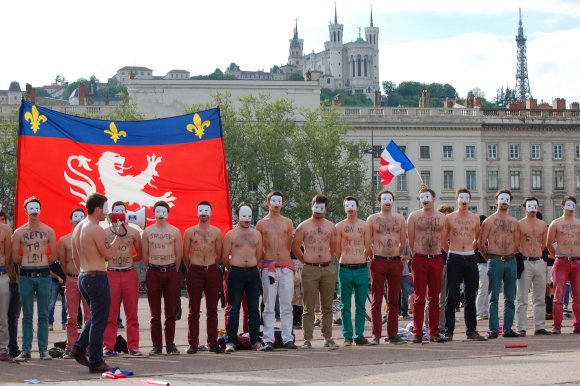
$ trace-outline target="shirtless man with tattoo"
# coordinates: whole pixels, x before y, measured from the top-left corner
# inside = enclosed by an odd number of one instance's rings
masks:
[[[41,202],[33,196],[25,200],[24,207],[28,215],[28,222],[14,232],[12,240],[12,258],[15,264],[20,264],[20,275],[19,279],[23,318],[22,325],[23,332],[22,353],[14,360],[19,361],[27,361],[30,357],[33,333],[33,308],[35,294],[37,301],[37,336],[40,358],[47,360],[52,359],[48,353],[48,305],[51,281],[49,265],[57,259],[58,252],[54,230],[40,221]]]
[[[87,197],[86,205],[88,217],[83,220],[74,228],[72,236],[72,261],[80,261],[80,273],[78,279],[80,291],[90,308],[91,319],[86,322],[78,339],[72,348],[70,354],[77,362],[88,367],[91,373],[102,373],[109,370],[109,366],[104,362],[102,349],[103,345],[103,336],[107,325],[110,307],[110,292],[105,263],[113,258],[121,241],[122,237],[115,237],[111,243],[107,238],[105,231],[99,223],[106,219],[109,209],[106,196],[97,193],[93,193]],[[85,358],[87,347],[89,348],[89,359]]]
[[[107,328],[105,331],[103,352],[105,356],[112,356],[116,355],[114,348],[116,341],[118,329],[118,320],[121,300],[124,308],[126,319],[127,347],[130,356],[137,357],[143,356],[139,348],[140,344],[138,313],[139,289],[139,277],[133,266],[134,263],[142,260],[141,236],[139,231],[128,224],[124,224],[126,234],[122,239],[116,254],[109,262],[107,272],[111,293],[111,303]],[[127,213],[125,205],[122,201],[115,201],[112,206],[112,213]],[[107,231],[107,236],[110,242],[116,236],[116,226],[111,226]]]
[[[526,336],[526,332],[528,323],[527,311],[530,288],[532,288],[533,300],[534,324],[535,324],[534,335],[550,335],[550,332],[545,329],[545,324],[546,306],[545,299],[547,276],[547,263],[543,258],[543,252],[546,247],[547,233],[548,227],[546,223],[536,217],[539,207],[539,201],[534,197],[525,198],[524,205],[526,216],[519,221],[520,239],[519,251],[522,256],[524,268],[520,277],[517,281],[516,310],[516,321],[517,331],[520,336]]]
[[[189,228],[184,232],[183,251],[183,261],[187,270],[186,281],[189,300],[188,327],[188,345],[187,354],[194,354],[198,351],[199,343],[199,326],[201,299],[205,296],[206,309],[207,341],[209,351],[217,353],[222,352],[217,340],[218,316],[217,310],[222,277],[217,266],[221,260],[222,246],[222,233],[220,229],[210,224],[211,212],[211,203],[207,201],[200,201],[197,206],[198,224]]]
[[[480,251],[488,263],[488,273],[490,294],[489,305],[489,339],[497,339],[499,332],[498,300],[501,286],[503,281],[504,295],[504,311],[503,338],[519,337],[518,333],[512,330],[515,310],[514,301],[516,293],[517,269],[515,254],[518,250],[520,241],[518,220],[508,214],[512,198],[511,191],[503,189],[497,192],[495,196],[497,205],[497,211],[482,223],[479,241]]]
[[[11,253],[12,246],[11,242],[12,230],[5,222],[0,222],[0,361],[7,361],[11,360],[11,356],[9,354],[9,329],[8,318],[10,302],[10,280],[7,269],[11,259],[12,258]],[[3,215],[2,206],[0,203],[0,211]]]
[[[345,346],[351,346],[353,342],[357,345],[368,345],[369,341],[364,337],[365,313],[365,308],[368,291],[368,282],[369,278],[367,261],[371,253],[370,241],[371,235],[368,224],[358,218],[359,208],[359,201],[354,196],[347,196],[343,202],[347,218],[336,224],[337,238],[337,247],[336,254],[339,258],[339,266],[338,275],[342,324],[342,333]],[[353,333],[351,311],[353,292],[355,300],[355,328]]]
[[[90,320],[90,313],[87,301],[83,298],[78,285],[78,278],[80,271],[80,261],[77,255],[76,261],[72,259],[72,232],[77,225],[86,217],[83,208],[76,208],[71,212],[69,216],[72,228],[70,233],[60,238],[58,242],[59,258],[62,269],[67,277],[65,284],[65,295],[67,316],[66,329],[66,338],[67,336],[64,359],[72,359],[70,351],[76,342],[78,337],[78,332],[77,319],[79,307],[82,301],[84,321]]]
[[[314,311],[316,299],[320,296],[320,304],[322,315],[322,334],[325,340],[324,347],[335,349],[339,347],[332,338],[332,304],[336,284],[337,272],[334,260],[337,244],[337,232],[333,223],[325,218],[328,204],[327,196],[317,195],[312,200],[312,217],[304,221],[297,227],[292,246],[292,252],[304,265],[302,275],[302,284],[304,308],[303,313],[303,324],[304,338],[303,349],[310,349],[313,337],[314,319]]]
[[[427,294],[429,299],[428,320],[430,341],[442,343],[446,340],[440,336],[439,321],[439,297],[443,267],[442,242],[446,216],[435,209],[435,192],[424,185],[419,192],[419,198],[422,208],[411,213],[407,222],[407,229],[412,258],[412,270],[414,277],[413,328],[414,334],[413,343],[421,343],[424,319],[425,299]]]
[[[403,266],[402,259],[406,242],[406,226],[405,219],[401,214],[393,213],[394,196],[392,192],[386,190],[378,193],[377,198],[381,211],[368,217],[367,221],[371,237],[372,259],[370,267],[371,275],[370,279],[372,299],[371,307],[372,335],[371,344],[379,344],[382,333],[382,319],[381,312],[385,283],[387,286],[387,336],[384,340],[392,344],[407,343],[398,336],[399,295],[402,282]]]
[[[179,283],[179,269],[182,257],[182,237],[178,228],[168,223],[168,217],[170,212],[169,205],[164,201],[158,201],[154,205],[155,224],[146,228],[142,235],[142,241],[143,261],[148,268],[146,274],[147,295],[151,314],[150,328],[153,347],[148,355],[157,356],[162,354],[163,338],[161,315],[161,302],[163,297],[165,319],[164,327],[167,355],[177,355],[181,354],[174,344],[175,330],[175,317],[176,303],[178,299]]]
[[[236,350],[239,321],[239,315],[242,299],[245,294],[248,307],[250,342],[254,351],[265,351],[259,335],[260,322],[259,301],[262,285],[258,266],[261,262],[263,253],[262,236],[258,231],[250,227],[252,220],[252,206],[243,202],[238,205],[236,212],[238,219],[238,226],[227,233],[223,241],[222,260],[229,272],[227,279],[228,302],[229,310],[226,325],[226,353],[232,353]]]
[[[562,325],[563,313],[563,300],[566,288],[566,281],[570,282],[571,290],[573,299],[580,299],[580,220],[575,218],[576,206],[576,199],[571,196],[565,196],[561,202],[561,207],[563,211],[563,215],[557,219],[553,220],[548,229],[547,246],[551,258],[556,260],[553,267],[554,298],[553,309],[553,323],[552,334],[560,334]],[[580,301],[576,301],[572,303],[573,315],[573,321],[574,333],[580,333]],[[557,247],[552,244],[555,239]]]
[[[256,229],[261,233],[263,242],[262,282],[264,307],[263,316],[264,329],[263,334],[265,349],[269,350],[273,349],[276,298],[279,297],[280,314],[283,346],[288,349],[297,349],[292,333],[293,321],[293,312],[292,301],[294,293],[294,275],[295,267],[290,255],[293,233],[293,224],[291,220],[281,214],[281,210],[284,204],[282,192],[277,191],[271,191],[266,198],[269,210],[268,214],[256,224]]]
[[[447,277],[445,311],[446,331],[445,335],[448,340],[452,340],[455,327],[455,306],[459,299],[461,282],[465,282],[465,303],[464,314],[467,339],[476,340],[485,340],[484,336],[480,335],[477,330],[476,309],[475,302],[479,285],[479,273],[475,251],[477,249],[480,230],[479,215],[469,212],[468,207],[471,197],[470,190],[463,188],[456,190],[456,199],[458,210],[446,216],[442,241],[443,249],[447,252],[448,256],[446,267]]]

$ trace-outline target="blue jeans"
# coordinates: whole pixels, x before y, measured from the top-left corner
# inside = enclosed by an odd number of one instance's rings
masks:
[[[19,287],[18,283],[9,283],[10,297],[10,301],[8,311],[8,321],[9,339],[8,348],[10,353],[13,353],[19,350],[17,338],[18,332],[18,321],[20,317],[21,311],[21,304],[19,291]]]
[[[243,295],[245,294],[248,308],[250,341],[252,345],[261,341],[259,334],[260,323],[259,300],[262,288],[262,282],[258,268],[250,269],[238,268],[231,266],[227,280],[228,302],[229,310],[226,325],[226,343],[231,343],[236,344],[239,324],[239,315]]]
[[[401,302],[400,311],[401,316],[408,316],[409,307],[408,304],[408,298],[413,292],[413,286],[409,279],[410,275],[405,275],[402,277],[401,292],[401,297],[400,304]]]
[[[67,315],[66,310],[66,303],[64,295],[64,290],[58,281],[51,281],[50,291],[49,304],[48,324],[50,325],[54,324],[54,311],[58,296],[60,293],[61,299],[62,310],[61,315],[61,324],[64,325],[66,324]]]
[[[48,308],[51,278],[48,275],[43,277],[30,277],[21,275],[25,270],[21,268],[20,283],[20,295],[23,316],[22,321],[23,340],[22,341],[22,352],[31,353],[33,333],[33,316],[34,296],[36,293],[37,301],[37,335],[38,347],[40,352],[46,352],[48,344]]]
[[[99,365],[103,362],[103,337],[108,322],[111,300],[109,282],[105,271],[103,275],[92,276],[84,273],[79,276],[78,280],[80,292],[87,302],[89,306],[91,314],[91,319],[86,322],[80,335],[74,346],[74,351],[84,352],[89,346],[89,367],[95,367]]]

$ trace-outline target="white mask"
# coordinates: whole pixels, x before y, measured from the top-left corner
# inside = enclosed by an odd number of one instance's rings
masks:
[[[576,205],[573,201],[569,200],[567,200],[564,205],[564,209],[567,210],[575,211]]]
[[[114,206],[112,210],[113,213],[126,213],[126,208],[122,205],[116,205],[118,206]]]
[[[198,216],[211,216],[211,207],[208,205],[199,205],[198,208]]]
[[[538,205],[536,201],[532,200],[526,202],[526,208],[527,212],[537,212],[538,210]]]
[[[326,210],[325,207],[325,203],[315,203],[312,207],[312,209],[313,213],[322,214],[324,214]]]
[[[344,205],[346,211],[355,210],[356,212],[357,206],[357,205],[355,201],[353,200],[349,200],[345,202]]]
[[[505,204],[510,205],[510,195],[506,193],[502,193],[498,196],[497,201],[498,205]]]
[[[155,218],[163,219],[167,219],[168,217],[168,209],[162,206],[157,206],[154,212]]]
[[[84,213],[80,211],[77,211],[73,212],[71,220],[73,222],[77,222],[77,223],[83,220],[85,217]]]
[[[272,195],[270,199],[270,205],[273,206],[277,207],[281,207],[282,205],[283,200],[281,196],[276,195]]]
[[[252,220],[252,209],[248,206],[242,206],[239,210],[238,219],[239,221],[244,222],[251,222]]]
[[[423,192],[419,194],[419,199],[422,205],[424,203],[429,203],[433,200],[432,196],[430,192]]]
[[[27,214],[29,215],[36,214],[40,214],[40,204],[37,202],[31,202],[26,205]]]
[[[394,200],[392,195],[387,193],[383,193],[382,195],[381,193],[381,205],[383,205],[392,204]]]
[[[470,202],[470,198],[468,193],[459,193],[458,198],[458,203],[461,204],[467,204]]]

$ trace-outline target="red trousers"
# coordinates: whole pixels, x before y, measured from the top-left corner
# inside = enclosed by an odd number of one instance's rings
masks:
[[[174,345],[175,329],[175,320],[179,286],[179,277],[178,273],[175,269],[164,272],[159,271],[149,268],[146,273],[146,277],[147,293],[151,316],[150,324],[152,344],[155,347],[163,347],[163,342],[161,316],[161,300],[163,297],[164,303],[165,322],[164,326],[166,346]]]
[[[373,337],[381,338],[382,328],[382,319],[381,310],[385,284],[387,285],[387,301],[388,305],[387,324],[387,336],[390,338],[397,336],[398,330],[399,299],[402,281],[403,265],[401,260],[395,260],[373,259],[370,266],[371,274],[370,278],[372,299],[371,306],[372,332]]]
[[[135,269],[131,269],[133,270],[120,272],[114,271],[107,271],[111,295],[111,300],[108,324],[104,334],[103,347],[105,351],[114,351],[118,329],[117,321],[120,309],[121,298],[126,316],[126,326],[128,351],[139,350],[139,342],[140,338],[139,333],[138,308],[139,290],[138,275]]]
[[[414,284],[414,291],[413,314],[414,332],[416,336],[422,336],[424,319],[425,301],[427,295],[429,303],[428,311],[429,327],[429,336],[436,336],[440,333],[439,326],[440,311],[439,308],[439,297],[441,285],[443,266],[443,261],[442,257],[434,258],[430,259],[422,257],[414,256],[412,263],[412,268]]]
[[[221,287],[221,274],[216,266],[208,269],[198,269],[191,266],[188,271],[186,278],[187,288],[189,299],[188,328],[188,341],[190,346],[196,348],[199,346],[199,324],[202,293],[205,295],[206,309],[207,342],[210,347],[217,346],[217,339],[218,317],[217,309],[219,298],[219,294]]]

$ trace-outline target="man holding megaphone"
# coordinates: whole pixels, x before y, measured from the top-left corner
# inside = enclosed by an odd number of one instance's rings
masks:
[[[103,356],[116,356],[114,348],[118,329],[117,321],[120,310],[120,303],[122,299],[126,317],[127,339],[128,349],[131,356],[143,356],[139,349],[139,328],[138,315],[139,281],[137,272],[132,265],[142,259],[141,238],[140,232],[127,223],[135,223],[143,228],[145,224],[145,208],[137,212],[127,212],[125,205],[122,201],[115,201],[112,206],[112,212],[109,216],[112,224],[121,223],[119,226],[111,225],[107,230],[107,240],[112,241],[117,233],[125,234],[107,268],[107,276],[109,281],[111,296],[111,302],[108,322],[103,341]],[[120,225],[122,231],[118,229]]]

